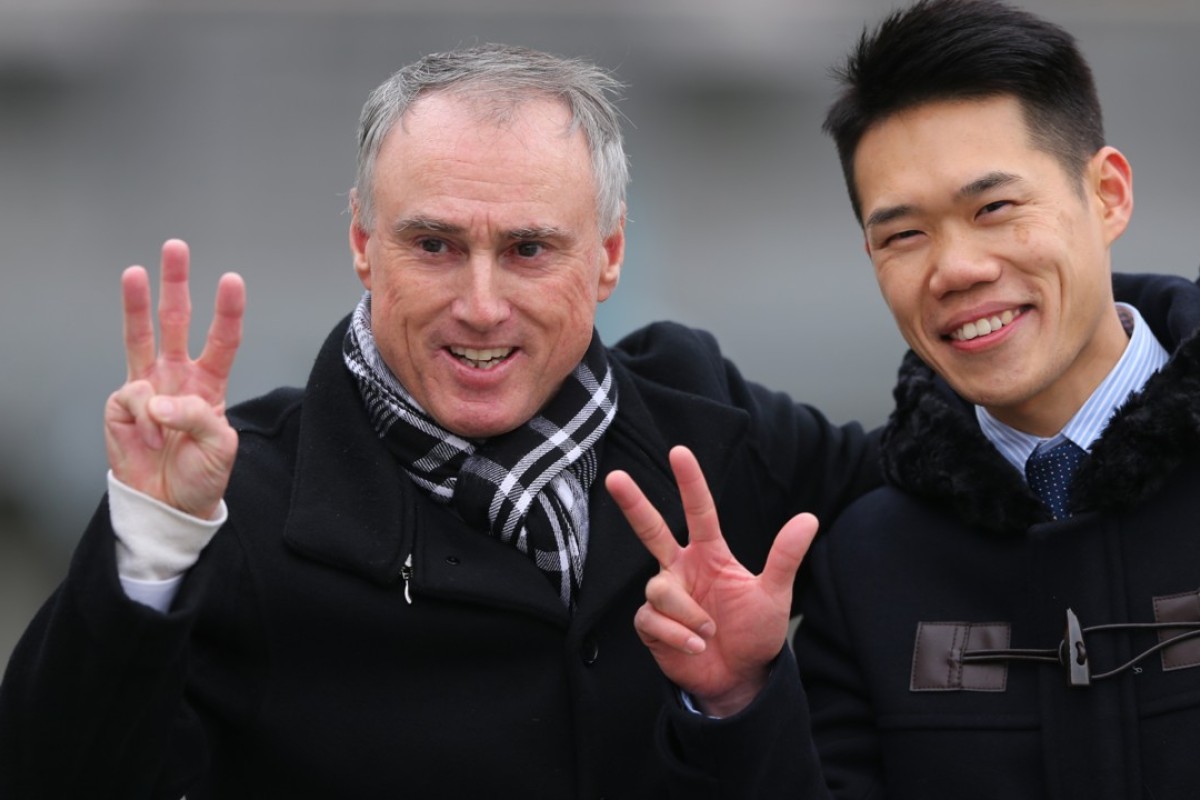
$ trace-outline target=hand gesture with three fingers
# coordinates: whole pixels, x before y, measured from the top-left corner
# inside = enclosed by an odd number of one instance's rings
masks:
[[[798,514],[778,532],[761,575],[750,574],[732,555],[721,532],[716,508],[697,460],[686,447],[674,447],[669,458],[679,488],[689,531],[689,544],[680,546],[660,515],[628,474],[617,470],[607,476],[606,487],[647,549],[660,563],[660,571],[646,586],[647,601],[635,615],[635,628],[667,677],[697,700],[702,711],[713,716],[729,716],[748,705],[766,683],[770,662],[778,655],[786,640],[794,578],[817,530],[817,519],[811,514]]]
[[[237,446],[237,435],[224,416],[228,378],[240,342],[245,304],[245,283],[234,273],[221,276],[216,293],[215,311],[202,354],[191,360],[187,340],[191,313],[188,283],[189,253],[186,243],[172,239],[162,246],[161,281],[158,315],[161,340],[156,350],[149,278],[144,267],[129,267],[122,276],[125,345],[128,371],[126,383],[109,397],[105,410],[105,437],[109,464],[116,479],[183,512],[205,519],[215,516],[232,470]]]

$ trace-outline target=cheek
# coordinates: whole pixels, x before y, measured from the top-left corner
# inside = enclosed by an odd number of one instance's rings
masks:
[[[1031,239],[1031,233],[1027,225],[1018,225],[1014,230],[1014,238],[1017,245],[1023,247],[1028,245]]]
[[[389,307],[391,317],[402,319],[425,316],[433,309],[444,305],[457,294],[457,289],[448,279],[445,273],[431,272],[409,266],[401,262],[392,262],[382,269],[376,268],[374,272],[374,296]]]
[[[905,279],[897,270],[879,270],[877,274],[878,285],[883,299],[898,323],[903,326],[905,318],[912,312],[915,301],[914,281]]]
[[[375,281],[375,288],[372,294],[372,310],[373,318],[381,320],[388,320],[389,324],[398,318],[402,319],[405,315],[403,311],[403,294],[397,286],[383,281]]]
[[[923,293],[917,281],[900,279],[879,283],[883,298],[891,313],[898,332],[909,346],[925,359],[927,349],[923,344],[925,336]]]
[[[548,322],[555,320],[560,327],[570,327],[585,323],[590,327],[599,301],[598,272],[588,269],[586,274],[580,274],[579,266],[570,271],[566,271],[556,278],[525,285],[513,295],[516,302],[528,316]]]
[[[562,286],[550,296],[540,295],[542,302],[538,303],[536,298],[526,296],[525,316],[534,320],[541,330],[549,369],[554,380],[559,380],[572,370],[582,358],[590,342],[595,323],[596,299],[594,286],[589,287],[578,281],[569,286]]]

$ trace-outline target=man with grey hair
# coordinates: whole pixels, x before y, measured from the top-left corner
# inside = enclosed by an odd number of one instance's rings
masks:
[[[187,352],[189,250],[177,239],[163,245],[157,347],[147,272],[134,266],[122,276],[128,379],[105,406],[110,490],[81,541],[68,575],[19,643],[0,689],[0,796],[17,798],[512,797],[650,797],[677,769],[655,725],[668,688],[631,625],[648,579],[658,569],[596,477],[618,469],[632,475],[680,533],[684,527],[666,454],[671,443],[687,444],[706,468],[737,558],[753,568],[798,560],[772,550],[771,533],[803,509],[827,518],[878,481],[873,438],[742,379],[709,335],[670,324],[653,325],[608,348],[594,330],[595,309],[616,288],[624,255],[626,165],[611,77],[592,65],[517,48],[489,46],[426,57],[396,74],[372,94],[363,112],[349,243],[365,296],[325,341],[305,389],[283,389],[225,410],[225,389],[241,334],[246,287],[236,274],[222,277],[205,349],[194,361]]]

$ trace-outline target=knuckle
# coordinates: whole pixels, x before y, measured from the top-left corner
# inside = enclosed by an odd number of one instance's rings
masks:
[[[647,604],[642,604],[635,613],[634,618],[634,624],[636,629],[645,633],[651,625],[654,615],[653,609]]]
[[[131,380],[116,390],[110,395],[109,402],[118,405],[128,408],[144,403],[153,393],[153,389],[146,380]]]
[[[659,537],[664,526],[661,519],[651,518],[643,521],[637,531],[640,538],[644,541],[652,541]]]

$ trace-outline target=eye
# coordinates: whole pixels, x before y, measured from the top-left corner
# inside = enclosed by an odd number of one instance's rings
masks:
[[[520,258],[534,258],[541,254],[544,250],[544,246],[541,242],[523,241],[515,245],[514,251]]]
[[[1012,205],[1012,201],[1004,200],[999,200],[987,204],[980,209],[977,216],[982,216],[996,212],[1008,206]]]
[[[918,230],[904,230],[889,235],[883,240],[882,245],[884,247],[902,242],[903,241],[918,236],[921,232]]]
[[[446,242],[440,239],[432,238],[424,238],[418,241],[419,248],[427,253],[436,254],[441,254],[446,252],[447,248]]]

